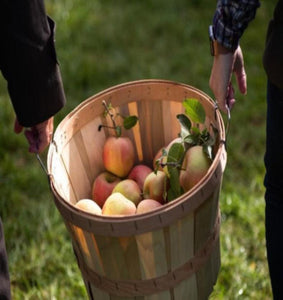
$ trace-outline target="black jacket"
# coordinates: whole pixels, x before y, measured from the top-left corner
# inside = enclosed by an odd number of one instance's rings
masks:
[[[279,0],[274,11],[274,15],[272,20],[271,20],[268,28],[266,41],[266,45],[263,58],[263,63],[268,79],[279,88],[283,89],[283,0]]]
[[[19,122],[22,126],[29,127],[46,120],[58,112],[65,105],[65,98],[61,76],[56,57],[54,41],[54,22],[46,16],[43,0],[0,0],[0,68],[8,84],[8,89],[11,100]]]

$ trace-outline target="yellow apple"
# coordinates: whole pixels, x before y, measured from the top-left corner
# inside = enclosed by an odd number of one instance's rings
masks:
[[[115,192],[110,195],[105,202],[104,205],[102,209],[102,215],[113,216],[119,216],[132,215],[136,213],[136,205],[130,200],[125,197],[125,196],[118,192]]]
[[[102,213],[102,211],[100,207],[97,203],[90,199],[81,199],[74,205],[78,208],[84,211],[94,214],[101,215]]]

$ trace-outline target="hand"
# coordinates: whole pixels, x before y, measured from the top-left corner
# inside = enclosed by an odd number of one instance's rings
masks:
[[[28,129],[25,129],[24,133],[29,144],[29,152],[34,153],[40,153],[44,151],[44,150],[49,144],[51,140],[53,132],[53,117],[51,117],[51,118]],[[24,127],[20,125],[17,119],[15,121],[14,128],[14,132],[17,133],[21,133]]]
[[[246,73],[244,67],[244,61],[242,51],[239,45],[235,52],[231,52],[227,51],[225,54],[221,54],[214,56],[214,60],[213,65],[211,72],[209,83],[211,89],[214,94],[216,100],[221,111],[227,112],[227,106],[231,110],[235,102],[234,93],[234,89],[231,82],[231,78],[233,73],[235,74],[237,80],[237,84],[239,89],[242,94],[246,94],[247,90]]]

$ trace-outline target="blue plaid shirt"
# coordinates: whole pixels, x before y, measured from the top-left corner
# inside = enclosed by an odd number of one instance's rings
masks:
[[[259,0],[218,0],[217,7],[213,18],[214,32],[215,37],[217,41],[225,47],[234,50],[236,49],[239,43],[239,40],[249,23],[255,16],[257,8],[261,5]]]

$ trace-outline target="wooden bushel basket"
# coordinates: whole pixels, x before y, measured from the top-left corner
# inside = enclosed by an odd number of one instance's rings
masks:
[[[226,162],[225,139],[225,131],[221,116],[214,103],[206,94],[188,85],[164,80],[141,80],[118,85],[101,92],[84,101],[59,124],[54,135],[54,139],[49,148],[47,165],[52,193],[57,207],[71,236],[75,254],[90,299],[106,300],[123,299],[171,300],[208,299],[216,282],[220,266],[220,253],[219,232],[220,228],[219,195],[221,188],[222,177]],[[207,174],[193,189],[171,202],[151,212],[132,216],[118,217],[96,216],[78,209],[73,205],[82,198],[90,198],[92,185],[95,177],[103,170],[102,157],[102,150],[105,140],[109,134],[108,130],[97,131],[100,124],[105,124],[103,100],[111,104],[123,115],[135,115],[139,117],[137,125],[133,129],[122,132],[133,140],[136,150],[136,163],[142,162],[152,167],[153,158],[159,149],[177,137],[181,128],[175,115],[184,111],[182,101],[186,98],[196,98],[202,103],[206,113],[206,128],[216,127],[220,133],[215,148],[215,158]]]

